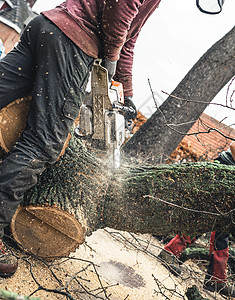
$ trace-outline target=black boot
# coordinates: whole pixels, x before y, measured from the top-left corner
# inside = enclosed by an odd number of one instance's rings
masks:
[[[210,280],[209,281],[205,280],[203,288],[207,290],[212,292],[216,292],[222,295],[229,297],[235,298],[235,284],[232,285],[226,282],[218,282]]]
[[[158,256],[161,260],[161,261],[165,266],[173,275],[178,276],[181,274],[180,262],[175,255],[165,250],[162,250]]]
[[[1,239],[0,240],[0,277],[9,277],[13,275],[16,271],[18,267],[18,261],[17,259],[12,253],[5,245]]]

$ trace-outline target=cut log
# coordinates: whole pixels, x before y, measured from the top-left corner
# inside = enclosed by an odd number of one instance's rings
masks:
[[[110,185],[109,190],[106,197],[104,215],[107,226],[121,230],[144,233],[151,233],[157,235],[167,235],[175,233],[183,233],[191,236],[195,236],[215,230],[234,232],[234,228],[233,215],[235,207],[234,197],[235,193],[234,184],[235,167],[221,165],[214,163],[191,163],[189,164],[180,164],[164,165],[134,168],[129,168],[121,181],[119,191],[115,185]]]
[[[5,152],[9,152],[11,148],[15,145],[16,142],[20,137],[25,127],[26,121],[30,107],[31,101],[31,97],[30,96],[22,98],[16,100],[0,110],[0,146]]]
[[[12,147],[16,144],[26,126],[26,122],[30,107],[32,96],[28,96],[18,99],[17,99],[8,105],[0,110],[0,149],[8,153]],[[66,140],[63,148],[58,158],[63,155],[65,150],[68,146],[71,135],[69,134]]]
[[[52,258],[67,256],[72,252],[76,250],[76,248],[85,241],[85,231],[75,217],[65,211],[56,207],[36,206],[30,206],[28,207],[19,207],[14,216],[11,223],[12,234],[17,242],[29,251],[41,257]]]
[[[23,210],[30,214],[30,218],[23,225],[16,220],[12,225],[13,237],[25,247],[36,254],[41,254],[38,249],[30,245],[32,236],[45,249],[42,256],[51,256],[52,251],[50,246],[51,238],[56,228],[57,234],[67,234],[68,238],[74,240],[78,244],[83,241],[82,232],[84,227],[87,235],[100,228],[108,227],[138,233],[150,233],[160,235],[179,233],[195,236],[218,229],[233,233],[234,229],[233,215],[235,208],[235,187],[234,183],[235,167],[222,165],[214,163],[196,163],[177,165],[163,165],[151,166],[141,165],[133,166],[125,165],[114,174],[108,168],[104,158],[99,159],[97,154],[88,150],[81,141],[72,136],[69,147],[65,153],[55,165],[49,167],[44,171],[39,179],[38,184],[27,192],[24,197]],[[59,208],[74,216],[79,223],[76,227],[82,229],[78,235],[70,236],[70,230],[62,230],[63,224],[58,222],[61,215],[53,216]],[[56,206],[55,210],[45,218],[34,211],[33,206],[44,206],[44,211]],[[43,221],[53,232],[42,229],[39,225],[32,227],[30,223],[34,222],[36,216],[39,223]],[[63,243],[60,239],[59,243],[60,249],[64,248],[64,254],[69,253],[67,240]],[[71,217],[65,213],[64,217],[69,216],[69,221],[62,221],[66,224],[70,224]],[[53,223],[49,223],[50,217],[57,219]],[[57,246],[55,241],[53,248]],[[20,233],[23,229],[24,234]]]

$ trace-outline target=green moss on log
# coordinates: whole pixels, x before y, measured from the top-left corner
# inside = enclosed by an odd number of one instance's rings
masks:
[[[103,213],[102,210],[104,200],[109,180],[107,169],[103,161],[93,154],[91,154],[81,141],[73,137],[70,142],[70,147],[66,149],[65,153],[54,165],[50,165],[40,176],[37,185],[30,189],[24,196],[23,205],[27,206],[32,205],[43,205],[56,206],[74,215],[86,229],[88,234],[101,226]]]
[[[42,298],[34,297],[29,297],[20,295],[14,292],[5,290],[0,288],[0,299],[5,300],[39,300]]]
[[[69,147],[63,157],[54,165],[48,167],[41,175],[37,185],[26,193],[24,199],[24,205],[44,205],[57,206],[73,214],[90,233],[98,228],[109,227],[132,232],[149,233],[164,235],[181,232],[187,234],[196,235],[222,228],[229,232],[234,232],[234,225],[232,218],[235,207],[234,203],[235,187],[234,183],[235,167],[216,164],[202,163],[149,166],[142,165],[134,166],[123,166],[111,176],[108,164],[104,158],[100,159],[99,154],[88,150],[82,142],[73,137]]]
[[[186,234],[197,235],[217,229],[226,230],[229,232],[235,228],[232,219],[235,207],[234,194],[235,196],[235,187],[234,183],[235,173],[235,167],[222,165],[215,163],[192,163],[186,164],[162,165],[128,169],[124,172],[122,169],[120,174],[126,174],[120,178],[122,189],[117,193],[117,188],[112,188],[116,185],[111,185],[107,197],[105,213],[107,225],[119,229],[117,224],[125,224],[125,230],[146,233],[146,232],[163,235],[181,232]]]
[[[201,295],[197,286],[193,285],[193,286],[188,288],[185,295],[187,296],[188,300],[210,300],[207,298],[205,298]]]

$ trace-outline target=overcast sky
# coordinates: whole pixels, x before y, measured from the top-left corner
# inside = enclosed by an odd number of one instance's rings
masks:
[[[222,12],[218,15],[207,15],[200,12],[196,7],[195,0],[162,0],[160,5],[146,23],[141,32],[136,44],[133,73],[134,79],[134,101],[139,109],[148,117],[155,111],[155,107],[151,95],[148,79],[149,79],[153,90],[159,103],[168,97],[163,92],[171,93],[186,74],[198,60],[212,45],[226,34],[234,25],[235,0],[225,0]],[[227,125],[235,124],[235,111],[228,109],[221,109],[221,107],[210,105],[205,112],[212,116],[220,121],[227,117],[224,121]],[[62,2],[57,0],[37,0],[34,9],[38,12],[52,8]],[[216,96],[215,102],[225,104],[228,85]],[[235,80],[230,86],[228,95],[230,96],[235,89]]]

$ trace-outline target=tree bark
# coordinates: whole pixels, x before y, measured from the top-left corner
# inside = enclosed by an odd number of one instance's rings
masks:
[[[193,163],[191,164],[153,166],[127,169],[125,174],[122,169],[121,171],[124,177],[118,190],[115,185],[111,185],[107,194],[105,201],[105,209],[104,213],[106,226],[127,231],[143,233],[150,233],[158,235],[167,235],[175,233],[183,233],[191,236],[195,236],[215,230],[219,230],[233,232],[234,226],[231,218],[234,207],[234,188],[232,187],[234,180],[234,167],[221,166],[217,164],[203,163]]]
[[[188,300],[209,300],[208,298],[204,298],[200,293],[198,287],[196,285],[192,285],[194,286],[188,288],[185,294],[186,295]]]
[[[28,241],[32,242],[32,238],[36,239],[37,248],[31,249],[33,253],[41,254],[40,238],[38,231],[42,237],[40,225],[33,226],[36,217],[48,224],[50,228],[55,228],[63,233],[63,221],[53,213],[51,219],[56,219],[55,224],[44,214],[49,211],[49,207],[71,213],[81,225],[81,231],[78,239],[76,235],[68,237],[77,242],[76,246],[84,241],[80,234],[87,235],[100,228],[108,227],[136,233],[150,233],[158,235],[165,235],[177,233],[182,233],[193,236],[216,230],[234,232],[233,216],[235,207],[234,199],[235,191],[234,179],[235,167],[211,163],[199,163],[151,166],[139,164],[135,166],[125,165],[114,174],[108,169],[103,156],[101,160],[91,152],[77,139],[72,137],[69,148],[56,164],[48,167],[42,174],[37,185],[26,193],[23,204],[26,210],[33,206],[43,205],[45,212],[38,215],[33,213],[33,221],[28,218],[24,228],[24,232],[17,241],[27,248],[30,248]],[[24,215],[20,220],[16,218],[14,224],[22,233],[22,221],[28,217]],[[63,245],[60,238],[58,242],[60,250],[67,244]],[[69,224],[67,236],[72,229]],[[30,236],[25,244],[25,235]],[[46,242],[50,244],[51,238]],[[46,249],[42,256],[46,255]]]
[[[188,101],[180,100],[170,96],[166,100],[160,107],[125,145],[123,148],[126,155],[136,157],[140,157],[151,162],[163,162],[168,159],[171,154],[175,149],[182,139],[215,96],[235,74],[235,66],[234,62],[235,52],[235,27],[217,42],[204,54],[183,79],[172,93],[176,97],[189,100]]]

